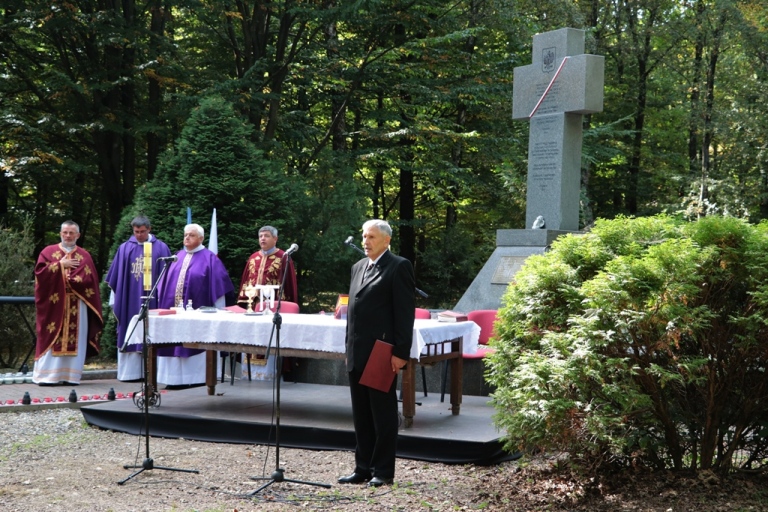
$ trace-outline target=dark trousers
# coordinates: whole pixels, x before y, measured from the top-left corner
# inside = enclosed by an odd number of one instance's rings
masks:
[[[349,375],[353,417],[356,439],[355,461],[356,465],[355,472],[364,475],[369,475],[382,478],[394,478],[396,450],[398,431],[398,406],[396,390],[397,378],[393,383],[391,389],[387,392],[382,392],[359,384],[360,372],[352,371]]]

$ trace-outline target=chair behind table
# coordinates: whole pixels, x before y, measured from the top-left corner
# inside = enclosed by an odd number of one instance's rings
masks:
[[[495,352],[495,349],[487,346],[490,339],[494,338],[494,326],[497,319],[497,310],[475,310],[467,313],[467,320],[472,321],[480,327],[481,331],[478,340],[478,347],[476,352],[472,354],[462,354],[464,360],[483,359],[488,355]],[[445,366],[441,385],[441,403],[444,399],[448,366]]]

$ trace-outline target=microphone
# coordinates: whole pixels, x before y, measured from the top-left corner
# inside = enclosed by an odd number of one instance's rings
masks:
[[[297,251],[298,251],[299,247],[296,243],[293,243],[287,251],[285,251],[285,255],[291,255]]]
[[[351,248],[352,248],[359,252],[363,255],[365,256],[365,251],[355,244],[353,242],[354,236],[349,236],[344,242],[344,244]]]
[[[176,255],[172,255],[172,256],[165,257],[161,257],[156,260],[159,262],[173,262],[177,261],[178,257]]]

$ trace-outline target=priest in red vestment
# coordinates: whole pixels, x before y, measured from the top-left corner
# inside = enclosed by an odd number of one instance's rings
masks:
[[[285,251],[277,248],[278,234],[277,229],[271,226],[264,226],[259,229],[259,240],[260,250],[254,253],[249,257],[242,275],[238,298],[238,302],[247,307],[248,299],[245,294],[245,287],[249,285],[282,285],[283,275],[287,267],[287,274],[283,290],[283,300],[298,303],[297,290],[297,281],[293,261],[285,257]]]
[[[85,359],[99,353],[99,340],[103,327],[99,280],[94,263],[89,253],[75,244],[80,235],[79,225],[72,221],[65,221],[60,228],[61,243],[48,246],[39,254],[35,269],[35,293],[37,338],[33,382],[44,385],[66,384],[75,385],[80,383]]]
[[[282,300],[298,303],[296,274],[292,259],[286,258],[285,251],[277,248],[278,232],[276,228],[267,225],[259,229],[259,240],[260,250],[252,254],[248,259],[242,275],[238,299],[238,303],[247,309],[248,299],[245,294],[245,287],[249,285],[281,285],[283,281],[283,276],[287,269],[283,291]],[[258,366],[266,366],[266,370],[254,368],[257,376],[261,374],[262,377],[271,378],[270,374],[273,370],[274,361],[264,362],[264,355],[256,355],[255,359]],[[291,372],[292,363],[290,358],[284,358],[283,365],[283,373]],[[257,309],[258,295],[254,302],[253,307]]]

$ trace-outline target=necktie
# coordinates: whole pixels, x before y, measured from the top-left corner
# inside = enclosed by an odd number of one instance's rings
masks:
[[[363,281],[365,282],[370,276],[374,265],[373,263],[369,263],[366,268],[363,277]]]

